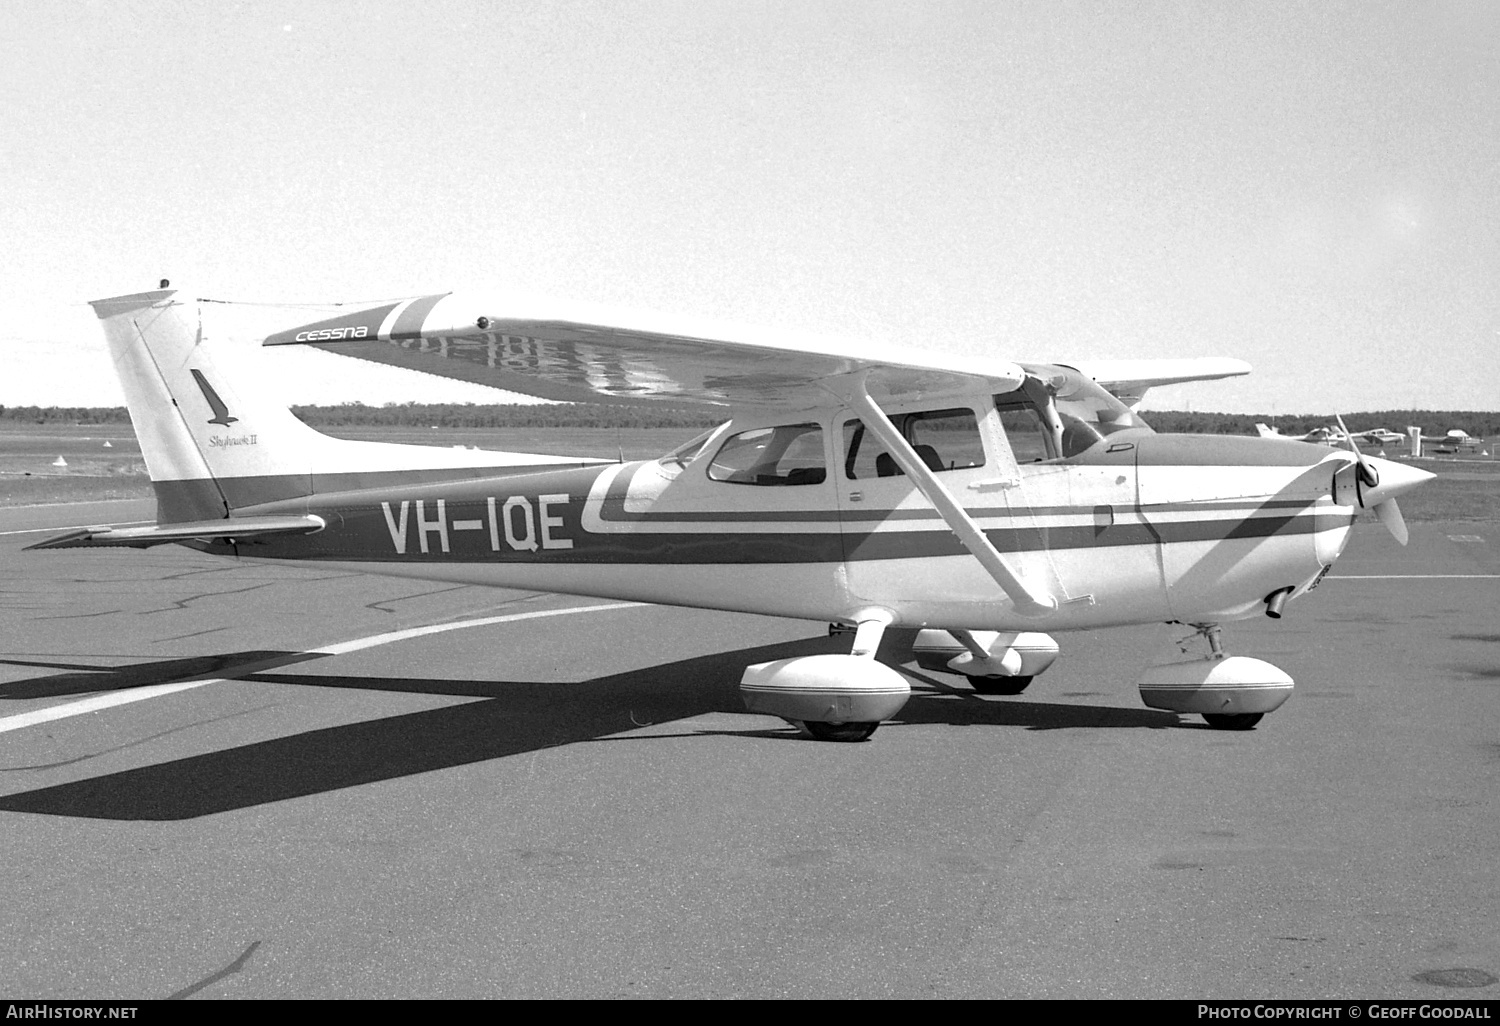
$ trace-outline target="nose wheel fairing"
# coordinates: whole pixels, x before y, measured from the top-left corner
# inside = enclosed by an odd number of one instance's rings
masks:
[[[1243,730],[1254,726],[1262,716],[1277,709],[1290,697],[1295,683],[1283,670],[1263,660],[1244,656],[1230,656],[1224,651],[1219,624],[1194,624],[1194,633],[1179,640],[1140,675],[1138,685],[1143,703],[1152,708],[1181,713],[1195,713],[1203,716],[1208,725],[1217,729]]]

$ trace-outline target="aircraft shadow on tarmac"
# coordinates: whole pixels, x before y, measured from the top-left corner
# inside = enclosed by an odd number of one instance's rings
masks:
[[[308,653],[266,650],[236,652],[205,656],[127,664],[116,667],[69,663],[0,659],[0,666],[18,666],[79,671],[32,678],[0,684],[0,700],[29,700],[113,691],[177,681],[216,676],[232,668],[265,662],[299,662],[312,658]]]
[[[481,701],[326,728],[0,797],[0,811],[117,820],[183,820],[581,742],[715,712],[743,712],[736,685],[745,664],[847,648],[847,640],[817,638],[697,657],[574,683],[347,677],[262,671],[244,681],[472,697]],[[1032,729],[1089,728],[1160,728],[1178,725],[1176,715],[1149,710],[1042,703],[1016,699],[989,700],[916,673],[913,698],[888,730],[911,724],[1017,726]],[[705,729],[691,734],[790,738],[786,731]],[[676,735],[635,736],[632,740],[663,740]],[[101,676],[89,674],[94,690],[100,690]]]

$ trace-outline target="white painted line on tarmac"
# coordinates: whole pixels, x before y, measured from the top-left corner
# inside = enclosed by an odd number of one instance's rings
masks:
[[[86,714],[231,680],[269,669],[320,657],[344,654],[405,640],[469,628],[528,620],[639,607],[648,604],[635,602],[620,602],[486,617],[388,632],[238,666],[217,677],[133,688],[49,707],[0,719],[0,734],[42,723]]]
[[[99,504],[143,502],[152,501],[153,496],[140,496],[142,497],[110,500],[105,499],[83,500],[65,502],[26,504],[0,507],[0,511],[7,510],[25,510]]]
[[[1388,574],[1386,575],[1330,575],[1324,580],[1423,580],[1427,579],[1436,580],[1477,580],[1500,579],[1500,574]]]

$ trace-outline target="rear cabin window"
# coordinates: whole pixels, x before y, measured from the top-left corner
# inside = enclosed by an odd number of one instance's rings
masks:
[[[755,429],[733,435],[723,443],[708,468],[708,478],[720,482],[766,486],[794,486],[820,484],[826,479],[823,433],[818,424],[800,424]]]
[[[968,407],[894,415],[890,418],[930,470],[938,472],[979,467],[985,464],[985,455],[975,413]],[[875,435],[857,419],[843,425],[844,468],[847,479],[857,480],[904,475],[900,467]]]

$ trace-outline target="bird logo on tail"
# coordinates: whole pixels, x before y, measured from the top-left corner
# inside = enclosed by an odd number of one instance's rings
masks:
[[[196,369],[189,369],[215,416],[206,423],[228,427],[240,419],[230,415],[225,403],[200,371]]]

